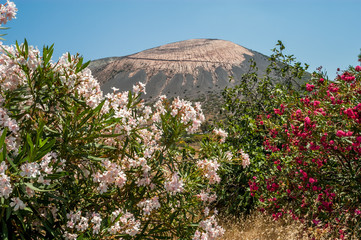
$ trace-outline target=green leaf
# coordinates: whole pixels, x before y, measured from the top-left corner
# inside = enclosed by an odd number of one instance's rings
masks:
[[[97,157],[88,155],[87,158],[91,160],[99,162],[104,160],[104,158]]]
[[[79,72],[86,68],[90,63],[90,61],[89,61],[85,63],[78,69],[77,68],[77,72]]]
[[[17,51],[20,53],[22,52],[19,45],[17,41],[16,40],[16,45],[15,43]]]
[[[0,237],[1,235],[1,239],[6,240],[8,240],[8,231],[7,226],[5,222],[6,221],[2,221],[2,231]]]
[[[28,144],[30,148],[30,156],[32,156],[34,148],[34,145],[32,141],[29,132],[26,137],[28,139],[26,139]]]
[[[6,220],[7,222],[10,217],[12,212],[12,208],[8,207],[6,209]]]
[[[24,210],[26,211],[33,212],[31,208],[27,207],[25,207]]]
[[[68,61],[70,64],[71,60],[71,55],[68,51]]]
[[[48,142],[39,149],[35,159],[35,161],[40,159],[46,155],[46,154],[50,152],[52,148],[55,144],[56,143],[56,139],[53,139],[49,142]],[[44,140],[46,141],[49,139]]]
[[[49,174],[47,175],[47,179],[52,179],[52,180],[60,178],[66,176],[70,175],[69,174],[68,172],[56,172],[58,173]]]
[[[81,127],[93,116],[94,116],[96,112],[100,112],[101,109],[105,102],[105,100],[101,102],[95,109],[91,110],[90,111],[88,115],[82,119],[82,120],[78,127],[80,128]]]
[[[7,132],[7,128],[6,127],[3,131],[3,132],[0,138],[0,146],[1,148],[4,144]]]
[[[50,132],[54,134],[59,134],[59,132],[56,132],[58,131],[52,129],[45,125],[44,128],[45,129]]]
[[[31,183],[23,183],[30,188],[35,191],[44,192],[48,192],[56,190],[54,189],[40,189],[32,185],[34,184]]]
[[[188,225],[191,227],[198,227],[199,225],[200,224],[196,224],[192,223]]]
[[[9,156],[6,155],[6,159],[14,169],[17,173],[19,171],[17,167]]]
[[[43,50],[43,61],[44,67],[47,65],[51,58],[53,53],[53,48],[54,44],[53,44],[49,47],[44,47]]]
[[[28,43],[26,39],[24,39],[25,54],[25,58],[27,58],[29,50],[28,47]]]

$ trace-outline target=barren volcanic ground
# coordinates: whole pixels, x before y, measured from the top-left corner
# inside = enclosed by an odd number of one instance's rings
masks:
[[[238,45],[229,41],[213,39],[193,39],[189,40],[172,43],[143,51],[129,56],[105,58],[92,61],[89,66],[93,74],[100,82],[104,92],[112,92],[111,88],[115,87],[121,90],[131,90],[133,85],[138,82],[142,82],[146,84],[146,92],[145,99],[150,100],[164,94],[168,97],[174,97],[179,96],[186,99],[205,102],[209,101],[213,101],[209,96],[217,96],[227,86],[233,86],[249,68],[249,61],[252,57],[256,62],[260,72],[263,72],[268,65],[267,56],[261,54]],[[229,82],[229,76],[233,76],[233,80]]]

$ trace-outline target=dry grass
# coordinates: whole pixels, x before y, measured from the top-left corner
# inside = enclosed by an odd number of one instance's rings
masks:
[[[287,219],[275,221],[269,216],[263,214],[259,212],[255,212],[257,213],[252,214],[245,218],[238,219],[233,217],[222,217],[220,221],[222,225],[226,231],[222,239],[223,240],[294,240],[309,239],[303,225],[294,221],[291,219]]]

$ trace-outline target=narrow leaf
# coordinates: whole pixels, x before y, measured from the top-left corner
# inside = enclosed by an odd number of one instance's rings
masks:
[[[23,183],[30,188],[35,191],[44,192],[48,192],[56,190],[54,189],[40,189],[32,185],[34,184],[31,183]]]

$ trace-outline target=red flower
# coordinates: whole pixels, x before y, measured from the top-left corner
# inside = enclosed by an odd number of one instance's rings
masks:
[[[346,136],[346,133],[344,131],[340,130],[338,130],[336,134],[339,138],[340,137]]]
[[[304,121],[306,125],[310,125],[311,123],[311,121],[309,117],[305,117]]]
[[[317,182],[317,180],[313,178],[309,178],[309,181],[311,184]]]
[[[315,86],[310,84],[306,84],[306,87],[307,91],[312,91],[313,90]]]

